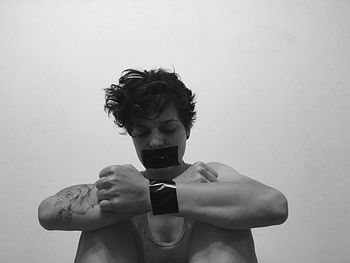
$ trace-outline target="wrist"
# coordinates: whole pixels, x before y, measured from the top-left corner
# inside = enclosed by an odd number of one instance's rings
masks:
[[[176,186],[175,182],[171,181],[159,181],[149,180],[149,193],[150,197],[151,209],[154,215],[166,214],[173,213],[179,213]]]

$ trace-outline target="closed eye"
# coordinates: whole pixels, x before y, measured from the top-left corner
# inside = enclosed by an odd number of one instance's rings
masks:
[[[175,129],[162,129],[162,132],[168,134],[170,134],[176,131],[176,127]]]
[[[160,131],[168,134],[171,133],[175,132],[178,126],[176,123],[172,122],[173,123],[166,124],[168,125],[160,126]]]

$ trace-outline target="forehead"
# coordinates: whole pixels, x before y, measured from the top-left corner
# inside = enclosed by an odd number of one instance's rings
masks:
[[[171,120],[179,120],[178,114],[176,108],[173,104],[172,104],[167,107],[164,110],[160,115],[156,113],[149,116],[145,119],[140,120],[136,125],[149,125],[153,124],[162,123]]]

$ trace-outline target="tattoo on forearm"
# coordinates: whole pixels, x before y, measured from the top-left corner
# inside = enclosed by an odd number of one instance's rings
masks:
[[[57,221],[71,222],[74,213],[79,214],[85,214],[88,210],[96,205],[93,201],[93,197],[91,195],[91,191],[97,186],[93,185],[89,185],[85,184],[86,185],[78,185],[66,188],[62,190],[56,194],[57,200],[55,206],[59,208],[57,216]]]

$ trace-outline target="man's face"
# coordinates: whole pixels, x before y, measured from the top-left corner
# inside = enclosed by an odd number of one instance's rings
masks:
[[[175,106],[171,104],[168,108],[165,109],[157,119],[154,119],[158,116],[154,115],[150,116],[146,119],[144,119],[139,122],[135,124],[132,131],[133,141],[139,160],[143,163],[141,152],[143,150],[149,150],[165,148],[165,147],[178,146],[178,161],[181,165],[186,146],[186,139],[189,134],[186,130],[179,118]]]

